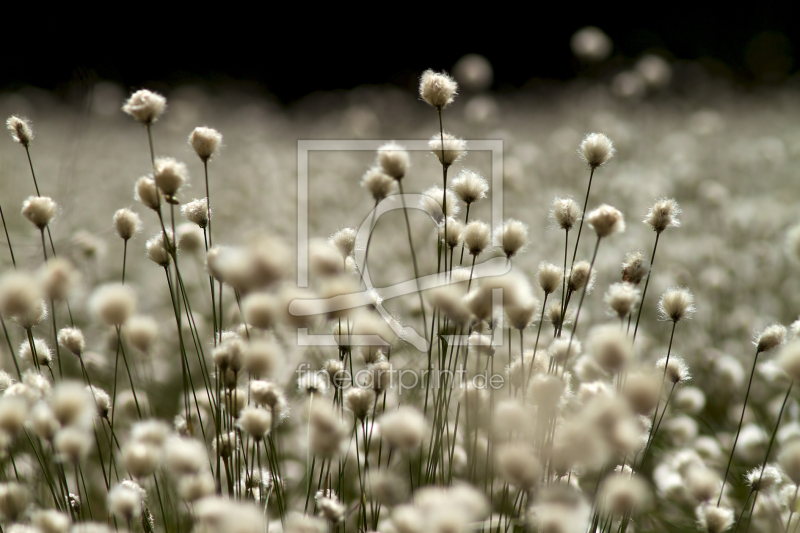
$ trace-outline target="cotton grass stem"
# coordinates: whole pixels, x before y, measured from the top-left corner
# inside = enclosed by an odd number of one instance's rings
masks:
[[[572,345],[577,329],[578,321],[587,290],[590,284],[588,280],[586,284],[585,284],[581,293],[581,297],[577,308],[576,315],[569,341],[564,363],[562,370],[562,378],[566,369],[570,354]],[[598,236],[590,264],[589,271],[589,276],[591,279],[591,274],[593,270],[593,266],[595,262],[602,237]],[[587,192],[587,201],[588,199],[588,190]]]
[[[757,348],[754,358],[750,376],[738,427],[737,431],[727,464],[725,473],[722,479],[722,485],[717,503],[718,508],[720,505],[722,496],[730,469],[736,447],[742,429],[747,403],[748,401],[757,362],[760,352]]]
[[[16,270],[16,263],[12,245],[9,235],[6,223],[2,209],[2,206],[0,206],[0,219],[2,219],[2,222],[11,258],[13,266]]]
[[[421,291],[419,270],[413,242],[409,219],[402,184],[402,180],[397,180],[400,196],[402,202],[408,237],[417,288],[417,292],[423,321],[423,332],[427,341],[430,342],[428,337],[426,313]]]
[[[645,283],[639,305],[632,342],[635,342],[640,319],[649,282],[649,280],[652,272],[653,264],[661,232],[657,232],[653,250],[647,275],[645,279]]]

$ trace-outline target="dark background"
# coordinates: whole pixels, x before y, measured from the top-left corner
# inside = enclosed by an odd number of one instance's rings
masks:
[[[71,86],[101,79],[115,81],[129,90],[145,86],[156,90],[194,81],[213,87],[234,84],[272,94],[286,105],[314,92],[384,84],[412,88],[424,68],[448,69],[467,52],[486,56],[494,66],[494,89],[502,91],[539,83],[561,82],[580,76],[612,75],[646,52],[656,52],[673,61],[697,61],[708,70],[744,86],[784,82],[799,70],[793,56],[800,40],[800,26],[784,6],[758,3],[747,11],[734,11],[733,4],[716,6],[649,4],[646,15],[633,9],[612,11],[606,4],[549,6],[529,4],[533,14],[513,14],[511,6],[467,12],[454,4],[411,4],[351,9],[325,12],[311,5],[277,9],[266,4],[253,13],[241,14],[242,6],[215,6],[211,12],[198,12],[189,6],[170,13],[157,6],[127,4],[128,15],[101,22],[71,14],[51,15],[43,23],[30,15],[31,6],[21,13],[31,24],[7,27],[1,53],[0,90],[14,90],[30,85],[66,94]],[[601,70],[588,71],[571,55],[569,36],[587,24],[601,27],[614,41],[614,53]]]

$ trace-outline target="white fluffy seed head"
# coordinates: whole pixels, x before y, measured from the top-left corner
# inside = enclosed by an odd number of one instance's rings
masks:
[[[42,533],[67,533],[72,523],[70,517],[65,514],[53,509],[37,510],[32,514],[31,523]]]
[[[511,259],[529,243],[528,234],[528,226],[520,221],[514,219],[510,219],[503,222],[495,231],[495,235],[496,245],[501,249],[508,259]]]
[[[623,232],[626,228],[624,218],[621,212],[615,208],[606,204],[603,204],[586,215],[586,221],[595,231],[599,238],[607,237],[613,234]]]
[[[692,377],[690,372],[688,366],[682,358],[674,354],[670,354],[668,363],[666,356],[659,359],[656,363],[656,369],[662,373],[664,373],[667,380],[672,383],[678,385],[683,384],[691,380]]]
[[[147,240],[145,245],[147,257],[156,264],[162,267],[166,267],[170,265],[171,261],[171,255],[165,243],[164,232],[163,231],[157,233]],[[167,242],[174,243],[174,239],[171,232],[171,229],[166,229],[167,235]]]
[[[145,492],[135,481],[127,480],[115,486],[109,491],[108,498],[108,503],[109,509],[112,513],[130,523],[135,518],[140,517]]]
[[[782,325],[777,323],[768,326],[754,336],[754,344],[757,348],[757,352],[761,353],[762,352],[768,351],[783,344],[786,338],[787,329]]]
[[[439,239],[444,242],[446,240],[445,245],[451,250],[463,242],[464,225],[459,221],[448,216],[447,225],[447,231],[445,236],[445,224],[440,225],[438,229],[439,233]]]
[[[701,531],[705,533],[722,533],[730,528],[734,521],[734,512],[733,510],[723,506],[718,507],[712,503],[699,506],[696,511],[698,524]]]
[[[533,489],[538,482],[541,472],[541,466],[537,460],[534,450],[525,444],[516,442],[501,445],[496,452],[496,459],[500,475],[507,481],[515,487],[527,491]]]
[[[69,261],[60,257],[49,259],[49,261],[39,271],[39,277],[43,291],[46,297],[55,301],[60,301],[67,300],[78,280],[79,274]]]
[[[432,106],[439,109],[443,108],[452,103],[457,94],[458,86],[457,82],[450,76],[444,72],[438,73],[428,68],[422,75],[420,79],[419,90],[420,97],[427,103]]]
[[[189,136],[188,142],[200,158],[205,162],[211,159],[219,148],[222,142],[222,134],[216,130],[208,127],[196,127]]]
[[[94,400],[81,383],[77,382],[64,381],[55,386],[49,400],[54,415],[62,427],[75,426],[84,426],[91,423],[94,409]]]
[[[30,121],[24,117],[12,116],[7,119],[6,124],[7,128],[11,133],[12,139],[26,147],[29,145],[34,136]]]
[[[445,213],[446,212],[447,217],[455,217],[460,211],[460,207],[456,195],[451,191],[443,191],[442,187],[433,186],[421,192],[420,201],[420,207],[428,213],[433,218],[436,223],[440,225],[444,223]]]
[[[150,475],[154,472],[158,465],[160,460],[160,453],[158,448],[151,443],[135,441],[130,441],[122,448],[122,461],[125,468],[135,478],[140,479]]]
[[[196,225],[190,222],[186,222],[177,226],[176,230],[177,238],[177,246],[180,251],[192,254],[201,252],[205,252],[205,240],[203,230]]]
[[[151,316],[137,315],[132,317],[126,322],[124,333],[127,340],[133,347],[146,354],[151,353],[152,346],[154,341],[158,335],[158,323]]]
[[[579,149],[579,153],[581,157],[588,165],[594,169],[605,164],[608,160],[612,158],[616,151],[611,140],[605,134],[599,133],[593,133],[587,135],[581,143]]]
[[[60,460],[72,463],[77,463],[85,459],[89,452],[92,442],[90,435],[85,428],[73,426],[60,429],[54,439],[53,446]]]
[[[628,475],[621,473],[615,473],[605,478],[601,483],[598,493],[598,501],[601,508],[605,511],[621,517],[627,514],[635,514],[643,510],[649,503],[651,496],[650,486],[637,475]]]
[[[458,138],[447,132],[441,133],[441,132],[433,135],[430,139],[428,145],[429,150],[435,154],[443,166],[448,167],[460,160],[466,154],[467,148],[467,144],[465,140]]]
[[[86,390],[94,399],[97,414],[100,418],[107,419],[112,405],[110,396],[104,390],[94,386],[87,386]]]
[[[122,111],[129,115],[139,122],[145,125],[150,125],[156,122],[163,113],[166,107],[166,98],[159,94],[146,89],[142,89],[133,93],[123,106]]]
[[[243,357],[243,362],[244,368],[250,376],[258,378],[265,378],[271,375],[277,366],[279,349],[277,345],[267,340],[253,340],[245,346]]]
[[[154,210],[158,209],[160,205],[160,196],[154,179],[149,176],[145,176],[139,178],[135,184],[134,191],[134,196],[135,200],[140,202],[144,206]]]
[[[619,282],[611,285],[603,299],[610,309],[618,318],[623,319],[633,312],[640,298],[641,292],[636,286],[628,282]]]
[[[176,475],[194,475],[202,471],[208,465],[207,452],[205,446],[199,441],[192,439],[174,436],[169,438],[165,444],[164,449],[165,453],[164,457],[167,468]]]
[[[380,416],[380,422],[381,435],[391,447],[404,452],[410,451],[418,447],[421,443],[425,433],[425,420],[422,414],[415,408],[408,406],[401,406],[396,410]]]
[[[659,399],[660,385],[660,381],[654,374],[647,372],[632,372],[627,375],[624,383],[623,394],[633,411],[640,415],[648,415],[656,405]]]
[[[662,198],[657,200],[649,210],[644,219],[643,222],[650,225],[658,234],[671,227],[675,228],[680,227],[680,222],[677,217],[681,214],[681,209],[675,199]]]
[[[253,406],[248,406],[241,411],[237,421],[237,426],[248,434],[257,441],[262,440],[271,429],[272,419],[271,411],[265,409]]]
[[[514,329],[523,330],[533,323],[538,315],[539,306],[539,302],[536,298],[532,297],[526,302],[505,306],[505,312],[510,324]]]
[[[353,253],[356,247],[357,241],[357,230],[354,228],[345,227],[337,231],[330,237],[328,242],[336,248],[342,256],[344,258],[350,257]]]
[[[560,267],[551,263],[542,261],[539,265],[537,273],[537,280],[540,286],[547,296],[556,290],[561,287],[563,278],[563,269]]]
[[[30,493],[26,486],[16,482],[7,482],[0,485],[0,513],[6,521],[12,523],[17,521],[22,514],[26,511],[30,501]],[[9,526],[9,530],[14,529]]]
[[[763,469],[763,474],[761,465],[754,468],[745,475],[745,479],[748,485],[755,491],[766,491],[780,484],[782,480],[782,474],[779,468],[773,465],[767,464]]]
[[[464,235],[464,243],[469,253],[474,256],[478,256],[489,246],[491,237],[491,228],[487,223],[480,221],[472,221],[465,226]]]
[[[12,318],[21,328],[29,329],[40,324],[47,318],[48,314],[47,307],[44,300],[40,299],[25,313],[21,313],[13,316]]]
[[[553,200],[549,216],[554,225],[563,230],[569,231],[581,218],[582,212],[578,204],[570,197],[562,197],[556,196]]]
[[[361,388],[351,388],[347,393],[345,397],[346,405],[353,413],[357,419],[362,420],[366,418],[371,413],[376,396],[375,392],[371,389]]]
[[[480,199],[486,198],[489,187],[487,180],[476,172],[466,169],[462,169],[452,181],[451,189],[468,206]]]
[[[175,196],[180,188],[185,184],[188,178],[188,170],[185,164],[169,157],[155,158],[154,180],[157,187],[167,198],[171,198]]]
[[[378,164],[385,174],[396,180],[400,180],[405,176],[410,166],[410,159],[407,150],[402,146],[394,142],[390,142],[378,148],[377,157]]]
[[[36,363],[34,363],[34,357],[30,342],[26,340],[21,343],[19,347],[18,354],[19,359],[32,367],[39,366],[49,366],[53,358],[53,353],[44,339],[38,338],[34,338],[33,345],[36,355]]]
[[[209,211],[206,197],[201,199],[195,199],[181,206],[181,212],[186,219],[195,224],[201,228],[206,228],[209,221]]]
[[[781,350],[777,360],[778,364],[791,379],[800,380],[800,340],[793,340],[785,345]]]
[[[625,366],[632,356],[631,346],[624,331],[619,328],[618,325],[596,326],[591,332],[589,336],[589,347],[590,351],[602,369],[612,375],[618,374]]]
[[[25,272],[21,272],[11,271],[0,277],[0,314],[9,318],[19,315],[27,315],[33,312],[40,303],[43,296],[40,284],[33,276]]]
[[[595,283],[596,273],[596,269],[593,269],[588,261],[580,261],[575,262],[569,273],[567,284],[569,289],[574,292],[579,291],[585,288],[587,293],[591,292]]]
[[[119,284],[108,284],[96,289],[89,299],[89,306],[95,315],[108,325],[113,326],[122,326],[135,312],[137,300],[136,295],[132,288]]]
[[[686,319],[690,319],[696,311],[694,304],[694,298],[691,292],[685,288],[678,287],[667,289],[660,299],[658,306],[659,315],[661,320],[669,320],[676,322]]]
[[[39,229],[42,230],[49,225],[56,215],[58,210],[58,206],[51,198],[43,196],[29,196],[23,203],[21,213],[24,216]]]
[[[47,403],[43,402],[37,402],[31,410],[26,424],[39,438],[47,442],[51,442],[60,428],[60,425]]]
[[[386,173],[382,168],[376,166],[369,169],[362,178],[361,184],[370,194],[375,201],[379,202],[393,193],[395,189],[396,185],[394,178]]]
[[[115,230],[119,237],[126,241],[133,237],[135,234],[141,230],[142,225],[139,215],[127,208],[116,210],[113,220]]]
[[[642,251],[632,251],[627,253],[623,261],[621,271],[623,281],[637,285],[648,275],[650,268],[650,262]]]

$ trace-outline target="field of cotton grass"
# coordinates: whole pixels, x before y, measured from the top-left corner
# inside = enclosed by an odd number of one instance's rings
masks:
[[[0,531],[53,533],[72,531],[323,532],[528,531],[541,533],[795,531],[800,480],[800,415],[793,381],[800,378],[800,232],[795,168],[800,152],[800,97],[789,86],[746,92],[689,69],[697,82],[678,90],[587,78],[558,88],[492,94],[462,73],[421,72],[419,93],[379,87],[312,96],[286,109],[259,95],[183,87],[162,94],[101,83],[75,101],[32,89],[0,95],[10,135],[0,145],[0,198],[5,232],[0,253],[0,357]],[[297,140],[373,139],[379,150],[320,150],[299,162]],[[502,140],[502,172],[486,150],[469,151],[471,142]],[[298,191],[298,167],[308,164],[308,189]],[[298,220],[298,201],[307,197],[308,220]],[[414,141],[427,141],[429,150],[405,150]]]

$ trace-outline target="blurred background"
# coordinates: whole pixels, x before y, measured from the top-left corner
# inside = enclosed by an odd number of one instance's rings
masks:
[[[563,6],[553,5],[527,16],[469,11],[448,6],[440,15],[435,6],[394,6],[383,12],[369,8],[329,9],[270,5],[263,13],[244,18],[236,7],[216,6],[213,10],[161,7],[94,23],[73,12],[51,15],[29,27],[23,27],[30,14],[11,6],[8,20],[21,26],[9,29],[0,72],[0,91],[16,90],[28,86],[51,90],[63,98],[99,80],[111,81],[128,90],[144,86],[158,91],[192,82],[216,89],[234,86],[271,95],[278,102],[287,106],[317,91],[348,90],[363,85],[392,85],[405,89],[414,88],[420,72],[426,68],[451,69],[466,52],[480,54],[491,63],[493,76],[481,82],[488,88],[502,92],[534,86],[558,84],[577,78],[613,77],[633,67],[643,54],[653,54],[684,67],[685,62],[746,87],[797,80],[798,64],[794,61],[800,29],[784,5],[763,3],[750,10],[720,9],[719,5],[671,4],[648,15],[634,10],[624,11],[569,3]],[[675,70],[676,90],[695,81],[682,67]],[[578,29],[594,25],[605,33],[573,40]]]

